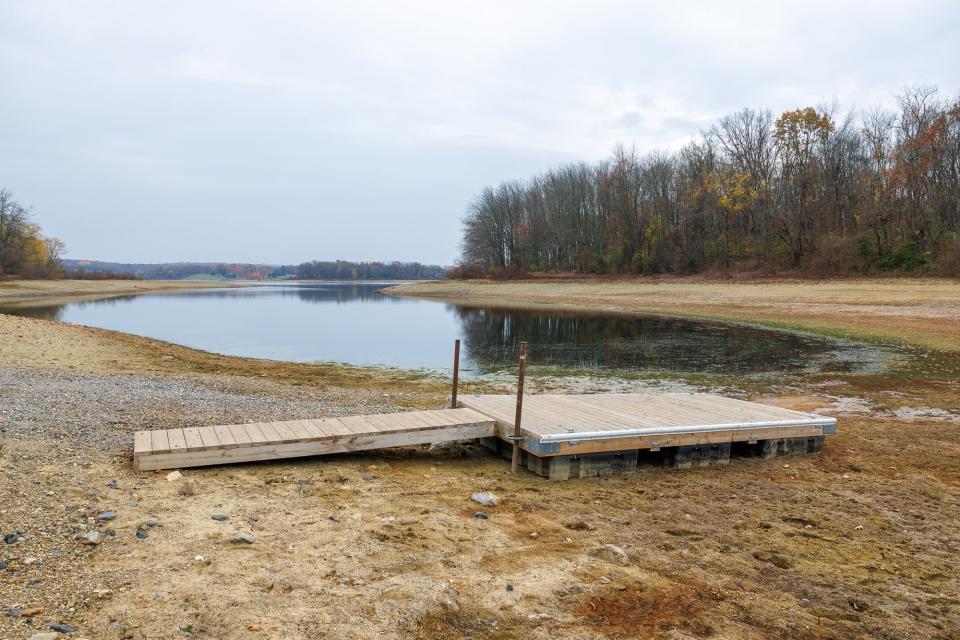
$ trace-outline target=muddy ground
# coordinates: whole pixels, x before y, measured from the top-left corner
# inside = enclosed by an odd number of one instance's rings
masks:
[[[727,467],[673,471],[651,460],[629,475],[551,483],[529,473],[511,476],[508,463],[471,444],[183,471],[175,481],[163,473],[135,473],[130,462],[130,434],[139,427],[263,418],[394,410],[398,407],[442,407],[447,381],[401,372],[227,358],[112,332],[0,315],[0,533],[17,538],[0,546],[0,608],[16,614],[0,616],[0,638],[27,638],[56,624],[75,626],[77,638],[960,638],[960,497],[960,380],[956,352],[930,350],[884,374],[806,374],[784,378],[716,379],[728,393],[839,417],[839,429],[822,454],[769,461],[735,457]],[[486,508],[469,500],[475,491],[493,491],[502,501]],[[627,564],[597,550],[613,544],[627,552]],[[83,544],[75,535],[95,531],[100,544]],[[252,544],[231,542],[240,535],[252,536]]]

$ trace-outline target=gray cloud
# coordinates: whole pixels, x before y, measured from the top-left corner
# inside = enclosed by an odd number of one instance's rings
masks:
[[[647,149],[680,146],[721,114],[747,106],[764,106],[776,111],[837,99],[847,108],[888,102],[905,83],[938,83],[948,94],[959,90],[960,9],[948,2],[882,3],[738,3],[530,2],[516,3],[106,2],[96,3],[13,1],[0,5],[0,183],[34,206],[45,230],[66,240],[72,257],[143,261],[211,259],[286,262],[315,258],[410,259],[449,263],[455,258],[462,209],[483,184],[528,175],[571,159],[602,160],[617,141]]]

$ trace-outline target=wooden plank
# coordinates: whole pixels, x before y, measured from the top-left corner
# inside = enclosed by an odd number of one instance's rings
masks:
[[[197,451],[205,449],[199,433],[199,429],[195,427],[190,427],[182,429],[186,444],[187,451]]]
[[[288,422],[271,422],[270,424],[277,432],[282,442],[288,443],[301,441],[299,437],[290,427]]]
[[[308,421],[304,420],[286,422],[286,425],[296,437],[298,441],[303,442],[314,439],[320,436],[320,432],[313,427]]]
[[[166,453],[170,451],[167,430],[153,430],[151,433],[151,453]]]
[[[208,450],[216,448],[220,448],[220,442],[218,437],[214,428],[210,426],[203,426],[205,427],[200,427],[198,431],[202,441],[204,449]]]
[[[185,437],[182,429],[177,428],[167,430],[168,439],[171,452],[178,452],[186,449],[187,447]]]
[[[259,446],[267,444],[268,440],[261,430],[259,423],[249,423],[241,425],[242,427],[248,437],[250,442],[250,446]]]
[[[134,456],[147,455],[151,453],[152,449],[152,439],[150,431],[137,431],[134,435]]]
[[[221,446],[225,448],[232,448],[238,446],[235,438],[233,429],[228,425],[217,425],[212,428],[215,430]]]
[[[283,438],[278,432],[273,423],[267,423],[261,422],[256,424],[269,443],[283,443]]]
[[[236,446],[240,447],[251,446],[253,443],[248,433],[243,425],[229,425],[230,431],[234,439]]]

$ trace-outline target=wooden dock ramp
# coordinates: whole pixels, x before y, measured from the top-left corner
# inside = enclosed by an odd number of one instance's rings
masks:
[[[734,446],[744,445],[750,452],[767,457],[821,451],[825,435],[835,431],[835,419],[756,403],[705,394],[584,394],[576,395],[528,395],[524,400],[520,445],[527,468],[554,481],[634,469],[641,451],[665,451],[674,467],[726,463]],[[307,420],[210,426],[136,432],[134,442],[134,464],[138,470],[167,469],[310,456],[411,445],[479,439],[487,446],[502,452],[512,447],[516,398],[504,395],[460,396],[458,408]]]
[[[134,465],[139,470],[148,470],[191,467],[320,455],[430,443],[438,443],[495,436],[495,424],[493,419],[468,408],[430,411],[418,411],[321,419],[227,425],[136,432],[134,440]]]

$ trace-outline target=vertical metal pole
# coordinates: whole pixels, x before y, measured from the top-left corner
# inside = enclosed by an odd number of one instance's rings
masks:
[[[451,408],[457,408],[458,383],[459,371],[460,341],[459,338],[455,341],[453,371],[452,392]]]
[[[521,341],[519,351],[519,366],[517,396],[513,438],[513,445],[511,469],[511,473],[516,473],[519,465],[520,455],[521,419],[524,384],[525,367],[527,358],[527,342]]]

